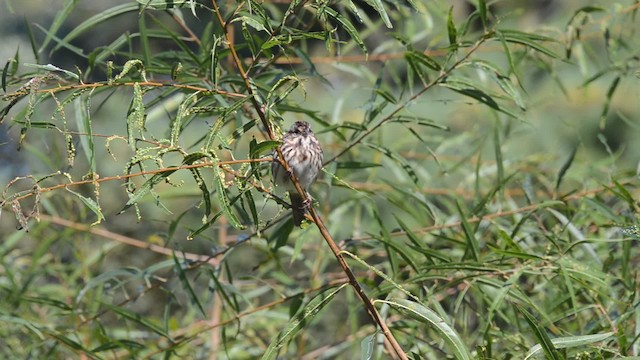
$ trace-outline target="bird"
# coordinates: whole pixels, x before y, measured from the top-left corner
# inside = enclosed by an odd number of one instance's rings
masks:
[[[305,121],[296,121],[283,137],[280,149],[285,160],[305,192],[317,178],[322,167],[323,159],[323,153],[321,145],[311,129],[309,123]],[[290,198],[294,224],[299,227],[304,219],[306,210],[309,205],[307,201],[297,191],[291,180],[290,174],[285,169],[280,162],[277,150],[273,154],[273,160],[271,165],[271,169],[274,182],[277,185],[284,186],[289,193]]]

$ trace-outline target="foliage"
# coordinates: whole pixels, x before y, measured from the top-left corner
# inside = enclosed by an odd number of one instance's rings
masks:
[[[4,183],[0,211],[0,325],[3,358],[289,358],[534,359],[603,359],[639,356],[637,188],[638,119],[637,1],[619,1],[587,6],[571,1],[538,6],[527,2],[367,1],[228,2],[148,0],[129,1],[86,15],[86,1],[67,0],[48,25],[26,22],[32,54],[20,47],[2,68],[0,122],[14,137],[0,146],[22,149],[2,167],[17,169],[16,160],[27,163],[26,172]],[[284,196],[270,182],[269,165],[283,130],[294,120],[308,120],[323,144],[326,160],[322,178],[313,188],[312,223],[294,229]],[[33,64],[20,60],[33,55]]]

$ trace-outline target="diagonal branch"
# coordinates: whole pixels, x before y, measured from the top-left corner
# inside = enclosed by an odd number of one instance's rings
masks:
[[[399,105],[389,114],[382,119],[376,124],[365,131],[353,141],[331,158],[325,161],[323,165],[326,165],[332,162],[346,153],[352,148],[360,143],[364,138],[368,136],[384,124],[391,120],[396,115],[412,102],[429,90],[446,79],[448,75],[465,61],[486,41],[486,37],[483,37],[475,43],[466,54],[446,70],[442,71],[438,76],[417,93],[412,96],[403,103]]]
[[[346,262],[338,247],[315,209],[310,205],[309,210],[321,234],[324,238],[341,267],[349,279],[349,282],[363,302],[374,322],[378,324],[387,340],[386,345],[391,348],[389,352],[396,357],[403,360],[408,359],[406,355],[380,315],[373,303],[371,299],[367,296],[357,280],[354,273]],[[237,68],[239,74],[242,78],[253,105],[268,134],[270,140],[275,140],[275,136],[264,111],[254,91],[250,80],[237,53],[234,45],[229,36],[227,24],[223,19],[219,8],[215,0],[211,1],[218,20],[223,29],[229,48],[231,54]],[[281,149],[277,146],[276,150],[278,160],[289,174],[297,192],[310,203],[306,192],[301,186],[298,180],[291,170],[288,164],[284,159]]]

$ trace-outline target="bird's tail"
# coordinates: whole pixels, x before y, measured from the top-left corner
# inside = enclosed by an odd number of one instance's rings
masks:
[[[305,218],[306,207],[304,203],[304,199],[297,193],[293,192],[289,192],[290,196],[293,218],[295,226],[300,227],[301,223]]]

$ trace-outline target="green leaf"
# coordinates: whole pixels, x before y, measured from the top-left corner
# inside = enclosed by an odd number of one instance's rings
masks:
[[[176,171],[175,169],[169,169],[161,172],[154,175],[149,179],[138,189],[132,194],[131,193],[128,201],[120,212],[121,213],[123,212],[133,205],[140,201],[140,199],[149,193],[153,188],[156,185],[165,179]]]
[[[2,74],[1,83],[1,87],[6,94],[7,77],[9,76],[13,76],[15,73],[15,69],[17,69],[17,66],[18,60],[16,60],[16,57],[18,53],[16,51],[16,56],[13,58],[8,59],[4,67]],[[9,75],[9,67],[14,70]]]
[[[545,329],[539,325],[537,320],[526,310],[522,307],[518,305],[515,306],[518,310],[524,317],[529,326],[533,332],[533,335],[538,339],[547,359],[552,360],[564,360],[558,352],[555,346],[547,334],[546,329]]]
[[[41,54],[48,46],[53,37],[59,30],[64,24],[67,19],[71,13],[80,2],[79,0],[66,0],[64,6],[61,10],[56,12],[56,15],[53,20],[49,29],[45,32],[47,35],[40,45],[39,49],[37,51],[38,54]]]
[[[579,15],[583,13],[601,12],[605,12],[608,11],[604,8],[596,6],[585,6],[581,8],[580,8],[574,12],[574,13],[567,23],[568,25],[572,23],[575,18]]]
[[[495,99],[484,90],[466,79],[449,77],[445,82],[440,83],[440,86],[448,88],[463,95],[476,100],[488,106],[493,109],[501,112],[513,118],[517,118],[517,116],[511,112],[503,108],[497,103]]]
[[[588,335],[570,336],[551,339],[551,343],[558,349],[565,348],[575,348],[586,345],[591,344],[605,340],[614,335],[614,332],[609,332],[605,333]],[[525,355],[525,360],[530,358],[538,353],[542,350],[542,345],[536,344],[535,346],[531,347],[526,356]]]
[[[371,148],[380,152],[392,160],[400,165],[409,176],[414,183],[417,184],[419,179],[412,167],[405,159],[405,158],[385,147],[377,145],[370,143],[365,143],[363,144]]]
[[[63,69],[62,69],[51,64],[43,65],[27,63],[24,64],[25,67],[36,68],[41,70],[50,71],[57,71],[62,72],[67,75],[77,80],[79,80],[80,79],[78,75],[70,71]]]
[[[381,17],[384,23],[387,28],[393,28],[388,15],[385,9],[381,0],[364,0],[375,9]]]
[[[559,56],[551,50],[537,43],[538,42],[557,42],[557,40],[552,38],[540,35],[514,30],[499,30],[498,33],[507,42],[515,43],[520,44],[542,53],[553,58],[559,58]]]
[[[426,67],[432,70],[438,71],[442,70],[442,66],[435,60],[427,55],[425,53],[413,50],[408,50],[410,51],[405,52],[405,58],[409,58],[413,60],[417,63]]]
[[[367,336],[361,340],[360,345],[361,359],[364,359],[369,360],[373,359],[374,352],[376,341],[376,335],[378,334],[372,334]]]
[[[100,205],[97,202],[90,198],[88,198],[76,192],[72,191],[69,187],[64,187],[67,191],[73,194],[77,197],[97,216],[97,220],[90,225],[92,226],[101,223],[105,218],[101,211]]]
[[[320,310],[330,303],[333,298],[344,288],[349,285],[346,283],[338,287],[328,289],[318,294],[298,312],[296,316],[292,318],[286,328],[283,330],[273,339],[264,353],[261,359],[264,360],[276,359],[280,349],[287,343],[291,341],[297,334],[301,330],[309,323],[310,323]]]
[[[33,52],[34,58],[38,63],[40,58],[39,54],[39,50],[37,48],[37,44],[33,30],[30,23],[24,17],[24,23],[26,30],[27,28],[27,32],[30,42],[31,48]]]
[[[600,130],[604,130],[606,123],[606,118],[608,114],[612,98],[621,80],[621,76],[617,76],[612,82],[609,87],[607,92],[604,106],[600,116]]]
[[[134,83],[133,94],[127,118],[127,132],[129,145],[132,150],[136,150],[136,145],[135,138],[137,134],[141,135],[144,128],[145,114],[145,106],[143,100],[143,92],[138,82]]]
[[[449,42],[452,47],[457,47],[457,32],[455,24],[453,20],[453,6],[451,6],[449,10],[447,21],[447,26]]]
[[[91,96],[83,96],[81,97],[77,97],[74,101],[75,116],[79,131],[84,133],[80,135],[80,141],[82,145],[82,149],[87,159],[92,174],[97,173],[94,144],[91,119],[90,102]]]
[[[161,10],[176,9],[196,6],[200,7],[204,7],[204,5],[194,1],[190,0],[135,0],[139,3],[144,6],[142,10],[149,8],[156,10]]]
[[[224,173],[220,171],[219,167],[216,160],[213,165],[213,172],[214,170],[213,178],[219,203],[221,208],[227,219],[231,225],[238,229],[244,228],[244,226],[240,223],[238,219],[232,211],[231,206],[227,197],[227,192],[224,186],[223,179]]]
[[[387,304],[400,311],[408,315],[412,318],[428,325],[439,333],[443,341],[451,348],[456,359],[461,360],[470,360],[474,359],[465,345],[466,341],[463,341],[459,334],[448,324],[433,311],[420,303],[404,299],[395,299],[391,301],[381,300],[375,301]]]
[[[487,14],[487,9],[486,0],[478,0],[478,12],[484,29],[486,30],[487,28],[488,23]]]
[[[73,28],[52,51],[53,52],[57,51],[60,47],[69,45],[69,42],[81,35],[86,31],[94,28],[99,24],[105,21],[111,20],[113,18],[129,12],[137,12],[139,7],[137,3],[127,3],[115,6],[89,18]]]
[[[555,186],[555,190],[557,191],[566,173],[572,165],[579,146],[578,144],[573,147],[573,148],[567,159],[563,164],[558,173],[556,182]]]
[[[502,75],[500,71],[493,65],[488,62],[481,60],[476,60],[472,62],[474,66],[482,70],[494,80],[499,86],[522,110],[526,110],[523,98],[519,91],[508,76]]]
[[[477,262],[479,261],[479,256],[480,252],[477,240],[475,236],[475,230],[472,228],[467,220],[467,215],[463,211],[460,202],[456,200],[456,205],[462,224],[464,232],[467,245],[467,251],[471,252],[472,259]]]
[[[422,126],[431,127],[442,130],[449,131],[450,129],[448,126],[442,125],[435,122],[434,120],[410,115],[398,115],[393,117],[389,120],[390,122],[405,123],[414,124]]]
[[[285,99],[300,85],[300,81],[297,77],[293,76],[285,76],[277,81],[269,91],[267,95],[267,100],[270,106],[274,104],[278,104]]]
[[[267,140],[257,143],[250,143],[250,158],[255,159],[259,158],[263,153],[267,152],[271,152],[280,145],[280,141],[271,140]]]
[[[368,53],[366,46],[363,41],[360,37],[360,33],[347,18],[340,14],[336,11],[327,6],[323,8],[324,12],[340,24],[344,29],[352,38],[360,48],[366,56]],[[311,5],[315,7],[317,5]]]
[[[183,267],[184,263],[179,260],[174,253],[173,256],[174,264],[175,264],[174,268],[178,275],[181,284],[191,300],[191,302],[195,304],[200,312],[203,318],[207,318],[207,315],[198,296],[195,293],[188,278],[187,277]]]
[[[159,335],[163,338],[168,338],[171,336],[165,332],[163,328],[157,325],[152,322],[145,316],[143,316],[132,311],[116,305],[112,305],[108,303],[102,305],[108,308],[115,313],[120,316],[146,328]]]
[[[353,161],[345,161],[341,162],[337,162],[337,169],[362,169],[376,167],[380,167],[383,165],[376,163],[367,162]]]

